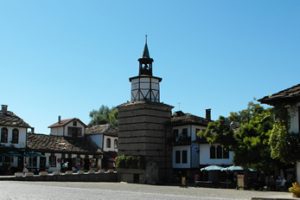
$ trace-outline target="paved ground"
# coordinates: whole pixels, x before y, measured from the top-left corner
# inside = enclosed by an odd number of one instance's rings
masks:
[[[228,189],[193,188],[195,187],[182,188],[175,186],[156,186],[135,184],[119,183],[102,183],[70,182],[27,182],[5,181],[0,181],[0,200],[112,200],[116,199],[121,200],[157,200],[155,199],[164,200],[184,200],[189,199],[193,200],[197,199],[202,200],[227,200],[231,199],[238,200],[249,200],[253,197],[267,197],[288,198],[292,197],[290,193],[282,192],[266,192],[248,191]]]

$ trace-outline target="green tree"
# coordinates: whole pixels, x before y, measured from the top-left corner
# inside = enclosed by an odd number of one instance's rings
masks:
[[[286,125],[286,122],[282,121],[276,121],[274,124],[273,128],[271,131],[269,145],[270,143],[271,152],[271,156],[273,159],[277,159],[284,163],[289,164],[293,164],[298,160],[300,159],[300,139],[298,135],[299,134],[288,133]]]
[[[116,107],[109,108],[108,106],[103,105],[97,110],[92,110],[89,114],[89,115],[91,119],[89,125],[95,125],[106,124],[108,123],[113,126],[117,126],[118,122],[117,123],[118,111]]]
[[[271,153],[269,143],[270,132],[273,126],[273,114],[272,109],[264,109],[261,105],[251,102],[250,101],[247,108],[238,112],[232,112],[229,117],[221,117],[217,120],[209,123],[207,129],[198,133],[198,136],[203,137],[210,143],[219,143],[228,147],[235,152],[234,160],[235,164],[247,167],[252,167],[266,171],[267,171],[273,161],[271,157]]]

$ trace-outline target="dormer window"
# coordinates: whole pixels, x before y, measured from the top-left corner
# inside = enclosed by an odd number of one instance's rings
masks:
[[[8,141],[8,129],[6,128],[2,128],[1,131],[1,143],[7,143]]]
[[[13,129],[12,134],[12,143],[14,144],[18,144],[19,140],[19,130],[17,129]]]

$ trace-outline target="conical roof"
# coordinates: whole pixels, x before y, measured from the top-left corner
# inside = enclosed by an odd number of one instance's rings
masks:
[[[148,48],[147,41],[146,42],[144,48],[144,49],[143,53],[142,58],[150,58],[150,56]]]

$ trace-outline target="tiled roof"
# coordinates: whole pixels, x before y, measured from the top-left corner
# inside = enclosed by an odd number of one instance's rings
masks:
[[[83,137],[77,138],[58,136],[49,135],[41,134],[28,134],[27,137],[27,148],[34,151],[49,152],[60,152],[73,153],[94,154],[101,154],[101,150],[100,152],[95,145],[85,138]]]
[[[49,128],[61,127],[66,125],[72,121],[74,120],[78,121],[84,125],[85,126],[86,126],[85,123],[84,123],[79,119],[75,118],[72,118],[68,119],[63,119],[58,122],[55,123],[49,126]]]
[[[268,96],[263,97],[263,98],[258,100],[259,102],[268,104],[272,105],[277,103],[279,102],[286,101],[290,101],[299,100],[300,98],[300,84],[293,86],[284,90],[278,92]]]
[[[0,110],[0,126],[17,127],[31,128],[30,127],[30,125],[28,124],[22,119],[16,115],[12,112],[11,111],[7,111],[3,112],[4,111]]]
[[[85,134],[91,134],[89,135],[96,134],[103,134],[111,136],[113,136],[117,137],[118,135],[118,128],[116,127],[112,127],[112,126],[108,124],[105,124],[101,125],[97,125],[86,128],[86,130]]]
[[[171,119],[172,126],[173,125],[182,125],[193,124],[207,126],[207,124],[210,122],[207,119],[197,116],[187,113],[184,113],[181,111],[174,113]]]

